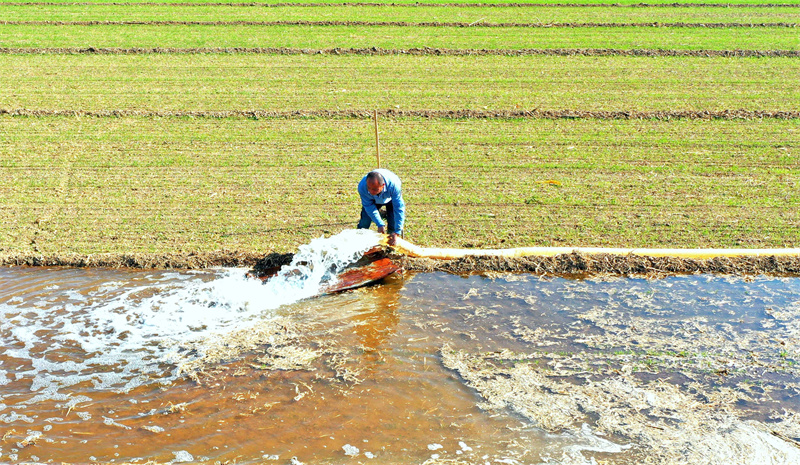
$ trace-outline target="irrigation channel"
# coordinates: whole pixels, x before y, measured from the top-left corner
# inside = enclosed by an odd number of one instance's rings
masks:
[[[800,277],[688,275],[651,279],[608,277],[565,278],[505,273],[456,275],[439,272],[394,274],[378,285],[314,298],[321,281],[378,242],[376,234],[348,231],[331,238],[314,240],[295,255],[295,264],[265,284],[245,277],[244,269],[175,272],[115,269],[15,267],[0,270],[0,462],[76,462],[381,463],[628,464],[639,463],[798,464],[800,458]]]

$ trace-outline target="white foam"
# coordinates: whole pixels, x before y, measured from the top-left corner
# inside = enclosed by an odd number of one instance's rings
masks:
[[[358,448],[349,444],[345,444],[343,447],[344,454],[347,456],[357,456],[360,452]]]
[[[8,414],[4,414],[0,415],[0,421],[7,423],[14,423],[19,421],[23,421],[29,423],[33,423],[34,419],[25,415],[21,415],[13,411]]]
[[[262,299],[266,297],[272,304],[271,308],[316,295],[320,290],[323,284],[327,285],[335,283],[336,276],[343,268],[359,259],[365,251],[377,245],[379,236],[374,232],[367,230],[346,230],[338,235],[328,239],[320,238],[300,247],[291,264],[283,268],[277,276],[266,283],[267,290],[266,294],[262,294]]]
[[[721,465],[733,463],[751,465],[783,465],[800,463],[800,451],[795,444],[791,444],[763,430],[763,427],[754,422],[735,422],[729,427],[716,430],[697,438],[688,446],[688,450],[684,452],[688,463],[707,457],[713,457],[713,461],[707,462]]]
[[[132,428],[128,426],[120,423],[113,419],[108,417],[103,417],[103,422],[104,424],[109,426],[113,426],[127,430],[131,429]]]
[[[71,286],[50,285],[25,299],[11,299],[5,304],[0,304],[0,349],[22,368],[15,370],[16,378],[32,380],[31,390],[39,393],[33,401],[53,400],[63,402],[67,397],[58,390],[91,380],[95,388],[127,391],[155,379],[167,383],[173,378],[171,365],[199,355],[180,352],[183,344],[200,342],[233,331],[250,327],[257,321],[275,316],[274,309],[318,294],[322,286],[331,284],[339,271],[360,258],[365,251],[377,244],[379,235],[367,230],[348,230],[328,238],[321,237],[301,246],[291,265],[283,268],[277,276],[264,283],[259,280],[246,278],[244,269],[226,269],[208,272],[129,274],[130,279],[103,282],[77,296]],[[0,370],[0,385],[12,383],[5,370]],[[52,274],[49,279],[60,279]]]
[[[584,423],[578,431],[567,431],[561,434],[552,434],[547,436],[553,441],[548,441],[545,451],[543,463],[562,465],[597,465],[597,461],[591,455],[587,457],[581,452],[620,453],[631,448],[630,445],[617,444],[597,435],[590,426]],[[562,440],[566,440],[566,446]]]
[[[194,457],[188,452],[184,450],[180,450],[182,451],[173,452],[175,459],[170,463],[181,463],[190,462],[194,461]]]

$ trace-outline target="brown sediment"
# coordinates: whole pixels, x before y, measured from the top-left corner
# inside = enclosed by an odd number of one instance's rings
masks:
[[[800,50],[676,50],[654,49],[624,49],[602,48],[598,49],[576,48],[532,49],[454,49],[425,47],[404,49],[388,49],[380,47],[312,49],[284,47],[202,47],[191,48],[159,47],[150,48],[136,47],[129,48],[113,47],[0,47],[0,54],[14,55],[21,54],[60,55],[137,55],[160,54],[253,54],[276,55],[353,55],[376,56],[410,55],[417,56],[620,56],[645,57],[800,57]]]
[[[210,339],[189,344],[183,349],[202,352],[202,357],[180,364],[177,372],[196,379],[199,372],[216,366],[223,362],[237,359],[243,353],[261,349],[263,353],[259,362],[266,369],[300,370],[309,368],[311,363],[318,355],[311,349],[301,345],[301,340],[308,329],[284,317],[262,321],[253,327]]]
[[[680,374],[692,380],[690,389],[659,379],[647,380],[633,371],[627,355],[618,367],[610,354],[571,354],[564,357],[539,353],[505,354],[498,360],[497,354],[471,354],[444,346],[441,353],[444,366],[458,373],[466,384],[476,390],[485,399],[477,407],[494,412],[510,409],[536,426],[554,433],[577,429],[582,424],[587,424],[600,434],[633,447],[628,454],[616,457],[608,463],[697,463],[708,457],[712,449],[730,450],[737,458],[758,456],[759,452],[733,446],[741,443],[760,442],[771,435],[790,438],[800,431],[796,411],[784,410],[783,414],[773,410],[768,421],[750,420],[749,416],[759,413],[751,404],[770,404],[769,395],[760,396],[739,386],[733,388],[719,385],[713,374],[707,377],[690,369],[682,369]],[[769,452],[787,460],[795,454],[796,443],[787,441],[783,444],[774,444]],[[797,383],[789,382],[787,388],[796,389]],[[661,367],[647,368],[658,371]]]
[[[520,351],[479,352],[441,347],[442,364],[457,374],[484,399],[478,407],[492,411],[509,409],[546,431],[559,432],[587,424],[600,434],[634,446],[629,455],[608,463],[698,463],[712,449],[731,451],[727,458],[738,464],[752,461],[743,459],[769,452],[785,459],[778,463],[796,463],[787,457],[797,457],[796,439],[800,433],[800,415],[795,408],[776,408],[775,399],[781,395],[794,396],[800,388],[797,381],[800,371],[789,354],[797,354],[799,306],[793,303],[779,311],[768,307],[762,324],[771,331],[768,338],[759,331],[746,330],[732,336],[730,325],[711,322],[705,315],[681,318],[658,318],[660,306],[649,301],[646,292],[633,290],[636,308],[619,305],[582,305],[571,316],[581,324],[540,325],[536,319],[514,317],[507,337],[525,343]],[[761,442],[761,451],[734,446]],[[755,379],[780,380],[755,387],[750,381]],[[783,439],[784,443],[769,441],[769,435]],[[469,306],[469,293],[463,298]]]
[[[423,272],[443,271],[456,274],[490,272],[516,272],[540,275],[569,276],[606,275],[657,277],[672,274],[704,273],[747,276],[758,275],[800,276],[800,257],[761,256],[757,257],[721,257],[709,259],[689,259],[670,257],[653,257],[634,255],[586,254],[573,253],[547,257],[528,257],[512,258],[490,257],[469,257],[453,260],[438,260],[392,256],[393,261],[408,271]],[[200,269],[218,267],[249,267],[257,274],[289,264],[294,256],[290,253],[271,253],[266,255],[250,252],[217,251],[217,252],[158,254],[104,254],[86,255],[70,254],[62,255],[0,254],[0,266],[42,266],[101,267],[147,269]]]
[[[270,253],[257,261],[252,266],[252,270],[258,276],[266,274],[273,270],[278,269],[283,266],[290,264],[293,258],[293,253]]]
[[[404,118],[471,119],[587,119],[610,120],[672,120],[679,119],[702,120],[747,120],[770,119],[800,119],[800,110],[778,110],[774,111],[737,109],[723,110],[606,111],[600,110],[468,110],[390,110],[377,110],[378,115],[388,118]],[[4,109],[0,108],[0,116],[5,115],[16,117],[90,117],[103,118],[136,117],[154,118],[177,117],[220,119],[227,118],[240,118],[259,119],[263,118],[286,119],[321,118],[336,119],[372,119],[376,110],[308,110],[280,111],[254,110],[204,111],[181,110],[167,111],[135,110],[66,110]]]
[[[476,21],[472,22],[419,22],[397,21],[361,21],[335,20],[321,21],[299,20],[265,21],[248,21],[244,20],[228,21],[196,21],[174,20],[112,21],[95,20],[87,21],[59,21],[44,20],[40,21],[0,21],[0,25],[65,26],[213,26],[355,26],[382,27],[418,27],[485,28],[713,28],[799,28],[798,23],[777,22],[763,23],[746,23],[726,22],[722,23],[650,22],[617,23],[609,22],[575,22],[553,23],[520,23],[512,22],[496,23]]]
[[[281,254],[271,254],[266,256],[251,252],[220,251],[216,252],[180,253],[157,254],[153,253],[117,254],[93,254],[89,255],[71,254],[38,255],[28,254],[0,253],[0,266],[55,266],[78,267],[99,267],[149,269],[200,269],[218,267],[247,267],[262,263],[267,264],[280,261]]]
[[[417,2],[413,3],[347,2],[335,3],[331,2],[309,3],[297,2],[264,3],[252,2],[220,2],[198,3],[177,2],[173,3],[153,2],[8,2],[3,5],[16,6],[144,6],[197,7],[215,6],[236,7],[256,7],[271,8],[294,7],[404,7],[412,8],[419,7],[436,7],[483,8],[631,8],[791,8],[800,7],[800,4],[780,3],[749,4],[745,3],[640,3],[630,4],[608,3],[423,3]]]
[[[316,379],[324,379],[339,391],[345,392],[363,381],[361,373],[365,368],[359,362],[365,348],[341,340],[348,332],[347,320],[342,320],[339,325],[330,326],[298,321],[300,313],[312,314],[316,311],[314,307],[307,306],[296,310],[290,315],[274,315],[269,319],[260,321],[251,327],[188,343],[181,349],[203,354],[196,358],[181,364],[177,372],[201,383],[203,379],[211,380],[228,370],[224,363],[245,357],[245,362],[251,369],[271,371],[324,371],[315,375]],[[325,334],[320,337],[321,329]]]

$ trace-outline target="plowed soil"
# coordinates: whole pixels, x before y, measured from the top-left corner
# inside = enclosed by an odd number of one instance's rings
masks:
[[[653,57],[800,57],[800,51],[796,50],[696,50],[600,49],[582,49],[572,48],[550,49],[454,49],[432,48],[389,49],[376,47],[360,48],[307,49],[280,47],[263,47],[257,48],[233,47],[169,48],[165,47],[149,48],[79,47],[37,48],[6,48],[0,48],[0,54],[77,55],[137,55],[160,54],[252,54],[275,55],[355,55],[378,56],[404,55],[459,56],[630,56]]]
[[[517,119],[521,118],[540,119],[588,119],[611,120],[660,120],[689,119],[714,120],[800,119],[800,111],[754,111],[748,110],[694,111],[686,110],[664,111],[597,111],[575,110],[399,110],[378,110],[378,116],[402,118],[414,117],[448,119]],[[226,118],[277,118],[286,119],[311,117],[330,118],[370,119],[376,114],[374,110],[342,110],[292,111],[287,112],[259,110],[221,111],[170,111],[124,110],[91,111],[83,110],[56,110],[0,109],[0,115],[32,117],[61,117],[65,116],[109,118],[120,117],[184,117],[217,119]]]
[[[795,28],[800,26],[796,23],[781,22],[765,23],[695,23],[677,22],[671,23],[649,22],[618,23],[586,22],[546,23],[511,23],[467,22],[419,22],[397,21],[316,21],[298,20],[296,21],[0,21],[0,25],[66,26],[126,26],[130,25],[153,26],[332,26],[417,27],[438,27],[461,28],[471,27],[490,28],[641,28],[645,27],[668,28],[772,28],[778,27]]]
[[[340,3],[294,3],[290,2],[278,3],[267,3],[243,2],[241,3],[202,3],[203,6],[248,7],[278,8],[285,7],[332,7],[336,6],[349,7],[384,7],[388,5],[394,7],[433,7],[490,8],[519,8],[564,7],[587,8],[597,7],[602,8],[614,7],[625,8],[725,8],[779,8],[800,7],[798,4],[785,4],[781,3],[769,4],[708,3],[641,3],[626,5],[615,3],[582,4],[576,3],[415,3],[344,2]],[[198,3],[171,3],[149,2],[72,2],[68,3],[52,2],[10,2],[4,4],[12,6],[152,6],[197,7]]]
[[[457,274],[489,272],[520,272],[554,276],[575,276],[608,275],[658,277],[670,274],[704,273],[747,276],[762,275],[800,276],[800,257],[780,257],[776,256],[699,259],[602,254],[590,255],[575,252],[551,257],[525,257],[517,258],[471,257],[454,260],[433,260],[395,256],[393,260],[406,270],[426,272],[441,271]],[[247,252],[222,251],[218,252],[171,254],[142,254],[55,255],[43,256],[15,254],[0,254],[0,266],[52,266],[134,268],[147,269],[199,269],[217,267],[251,267],[256,274],[291,263],[292,253],[273,253],[266,255]]]

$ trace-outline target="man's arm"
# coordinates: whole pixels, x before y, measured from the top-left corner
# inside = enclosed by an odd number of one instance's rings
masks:
[[[403,198],[402,193],[400,188],[396,188],[392,195],[392,199],[394,210],[394,224],[390,225],[392,230],[396,232],[397,234],[401,234],[403,230],[405,219],[405,203]]]

